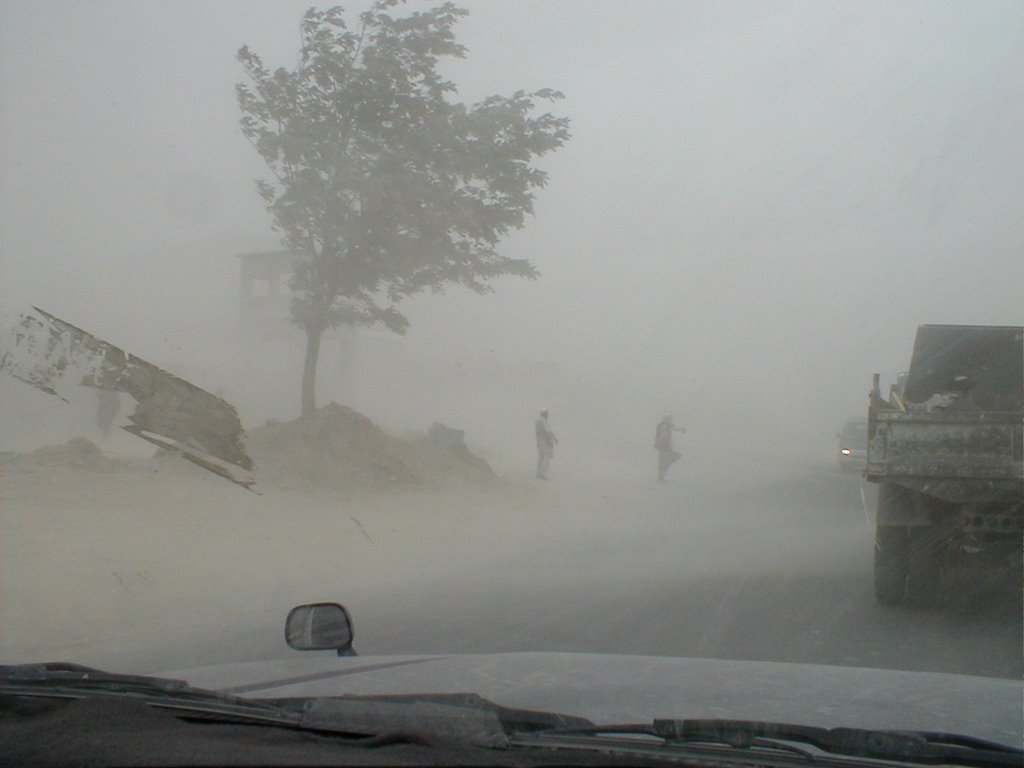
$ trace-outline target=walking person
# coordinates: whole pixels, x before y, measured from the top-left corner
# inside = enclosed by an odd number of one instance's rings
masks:
[[[547,479],[547,473],[553,454],[554,446],[558,441],[548,421],[548,410],[542,410],[539,417],[536,421],[535,426],[538,454],[538,459],[536,477],[540,479]]]
[[[673,432],[686,433],[685,427],[675,425],[671,415],[666,415],[656,427],[656,434],[654,446],[659,453],[658,482],[666,482],[665,475],[670,466],[681,457],[680,453],[673,449]]]

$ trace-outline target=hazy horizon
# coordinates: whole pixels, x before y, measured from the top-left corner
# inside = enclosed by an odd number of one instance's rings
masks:
[[[872,371],[889,381],[906,365],[916,326],[923,323],[1020,324],[1021,314],[1024,155],[1019,136],[1024,77],[1024,7],[1018,3],[914,2],[887,4],[796,2],[737,3],[475,2],[456,30],[468,57],[444,66],[468,103],[489,94],[553,87],[567,95],[550,110],[571,117],[572,140],[540,164],[550,175],[526,227],[503,242],[502,254],[530,259],[541,272],[539,281],[498,280],[493,295],[478,297],[458,288],[405,303],[412,327],[403,339],[381,330],[360,331],[345,360],[329,342],[320,363],[320,401],[350,404],[391,430],[424,429],[435,419],[467,430],[471,442],[514,465],[530,457],[534,413],[547,406],[566,450],[650,459],[653,425],[664,412],[690,427],[686,450],[715,459],[772,452],[807,457],[829,450],[839,424],[864,410]],[[294,64],[304,2],[68,3],[6,2],[0,8],[1,145],[0,306],[6,321],[35,304],[237,403],[248,425],[296,416],[303,337],[296,330],[293,343],[239,341],[237,253],[281,247],[253,184],[267,172],[240,132],[233,86],[244,78],[235,51],[247,44],[271,66]],[[68,408],[78,408],[83,432],[92,418],[91,392],[70,407],[1,377],[0,449],[23,449],[62,438]]]

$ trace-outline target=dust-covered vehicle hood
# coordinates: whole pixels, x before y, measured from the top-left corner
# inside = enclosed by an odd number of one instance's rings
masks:
[[[504,707],[556,712],[583,717],[599,724],[649,721],[655,718],[715,718],[796,723],[814,726],[960,733],[1019,748],[1022,742],[1022,684],[1015,680],[932,673],[765,662],[563,653],[508,653],[487,655],[348,657],[322,656],[205,667],[160,674],[186,680],[190,685],[246,697],[271,698],[456,693],[474,693]]]

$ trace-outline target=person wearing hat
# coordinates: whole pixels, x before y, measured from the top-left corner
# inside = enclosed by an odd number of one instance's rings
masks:
[[[539,416],[535,423],[535,428],[538,453],[538,459],[536,477],[540,479],[547,479],[547,473],[550,462],[553,457],[554,446],[558,441],[548,421],[548,412],[546,409],[541,411]]]
[[[671,415],[665,415],[656,428],[656,436],[654,446],[659,453],[658,482],[666,482],[665,475],[669,467],[682,456],[673,449],[673,431],[685,433],[685,428],[675,425]]]

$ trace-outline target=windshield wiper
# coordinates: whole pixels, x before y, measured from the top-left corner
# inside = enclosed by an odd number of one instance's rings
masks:
[[[112,673],[81,665],[66,663],[40,663],[18,665],[0,666],[0,694],[54,698],[85,698],[97,696],[115,696],[135,699],[152,706],[188,711],[192,713],[233,718],[278,725],[298,725],[301,719],[300,715],[257,699],[246,699],[190,686],[185,681],[158,677]]]
[[[369,746],[414,738],[442,737],[491,747],[593,747],[597,741],[604,749],[698,748],[782,751],[805,761],[820,760],[830,755],[921,764],[954,764],[988,768],[992,766],[1022,766],[1024,751],[974,737],[945,733],[810,727],[795,724],[708,719],[658,719],[650,723],[596,726],[588,720],[558,714],[505,708],[472,694],[360,697],[321,697],[278,699],[248,699],[192,687],[182,680],[111,673],[71,663],[0,666],[0,694],[63,698],[110,696],[129,698],[151,706],[174,710],[183,716],[280,726],[360,738]]]
[[[75,664],[49,663],[0,666],[0,695],[77,699],[113,696],[172,711],[187,719],[205,719],[287,727],[346,737],[369,747],[402,741],[426,743],[433,739],[446,739],[490,747],[506,747],[511,733],[593,727],[593,723],[587,719],[546,712],[502,707],[474,694],[443,694],[249,699],[190,686],[182,680],[136,675],[117,674]]]
[[[753,749],[779,750],[797,754],[810,762],[819,758],[809,747],[827,755],[922,764],[951,764],[973,766],[1021,766],[1024,761],[1024,750],[973,737],[956,734],[916,731],[869,730],[850,728],[824,728],[782,723],[712,719],[657,719],[648,724],[609,725],[575,729],[567,728],[515,735],[512,746],[537,746],[581,738],[600,738],[604,743],[633,741],[637,746],[650,746],[654,738],[662,748],[701,746],[748,750]]]

